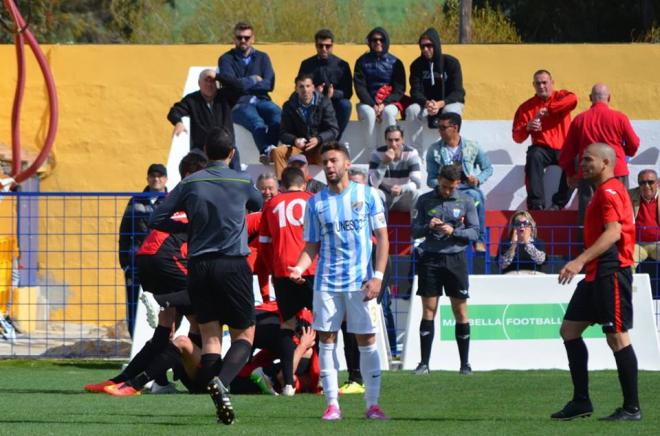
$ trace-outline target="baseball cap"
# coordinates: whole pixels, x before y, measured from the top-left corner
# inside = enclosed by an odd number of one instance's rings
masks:
[[[299,154],[297,155],[291,156],[288,161],[288,164],[290,164],[294,162],[300,162],[304,164],[308,164],[308,162],[305,155],[303,154]]]
[[[167,169],[164,165],[157,163],[152,163],[148,168],[147,175],[149,175],[153,173],[159,173],[165,176],[167,176]]]

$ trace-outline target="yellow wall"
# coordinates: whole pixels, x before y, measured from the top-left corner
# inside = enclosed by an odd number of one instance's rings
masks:
[[[53,69],[60,99],[60,126],[55,146],[56,170],[43,184],[42,189],[48,191],[88,191],[135,190],[144,187],[146,166],[153,161],[165,162],[169,150],[171,127],[165,118],[170,105],[180,97],[189,65],[215,65],[218,55],[229,48],[225,45],[173,46],[84,46],[44,46]],[[491,45],[446,46],[444,51],[458,57],[462,61],[467,98],[465,117],[469,119],[510,119],[518,104],[532,94],[531,73],[542,66],[553,72],[557,86],[574,90],[580,98],[579,110],[586,108],[589,89],[595,81],[604,81],[612,87],[613,105],[635,119],[660,119],[660,75],[660,46],[642,44],[628,45]],[[30,60],[28,83],[22,121],[26,147],[42,141],[46,124],[43,82],[35,62]],[[282,103],[293,89],[292,83],[300,61],[314,52],[313,45],[280,44],[259,46],[271,55],[277,74],[276,90],[273,95],[275,102]],[[14,47],[0,45],[0,143],[10,144],[9,121],[16,77]],[[365,49],[364,45],[335,46],[335,52],[352,63]],[[392,51],[408,65],[418,53],[416,46],[393,46]]]
[[[180,98],[190,65],[216,65],[218,55],[230,48],[226,45],[182,46],[77,46],[44,46],[55,77],[60,103],[60,125],[54,149],[55,169],[43,182],[42,191],[135,191],[144,188],[147,164],[167,161],[172,126],[165,119],[170,106]],[[458,57],[462,62],[467,99],[465,115],[467,119],[510,119],[520,103],[532,95],[531,76],[536,69],[545,68],[553,72],[557,87],[571,89],[579,95],[579,111],[588,107],[587,97],[593,82],[602,81],[611,85],[613,106],[625,112],[633,119],[660,119],[660,45],[635,45],[490,45],[446,46],[444,51]],[[40,233],[53,233],[40,238],[41,249],[50,251],[39,256],[40,268],[47,269],[56,283],[67,283],[68,305],[51,313],[51,319],[99,321],[103,325],[113,325],[115,319],[123,319],[123,278],[116,268],[116,229],[125,203],[122,198],[118,203],[97,205],[94,200],[84,203],[51,201],[48,211],[42,203]],[[35,61],[29,58],[28,77],[22,120],[24,146],[33,149],[42,144],[47,124],[47,109],[44,84]],[[275,101],[280,104],[290,95],[300,61],[314,52],[313,45],[278,44],[258,47],[270,53],[277,75]],[[10,144],[10,116],[16,77],[14,46],[0,46],[0,143]],[[335,53],[353,64],[366,46],[335,46]],[[392,51],[408,66],[419,53],[416,46],[393,46]],[[95,222],[96,210],[104,217]],[[68,251],[60,254],[59,249],[66,246]],[[77,215],[86,215],[82,220],[74,219]]]

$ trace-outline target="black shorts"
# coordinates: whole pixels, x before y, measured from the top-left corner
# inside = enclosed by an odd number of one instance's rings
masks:
[[[136,261],[139,271],[139,275],[142,287],[144,291],[149,292],[155,295],[173,293],[187,289],[187,278],[185,272],[172,259],[168,259],[163,256],[153,255],[141,255],[136,257]]]
[[[625,332],[633,327],[632,289],[632,272],[630,267],[596,277],[596,281],[588,282],[583,279],[578,283],[565,314],[564,319],[570,321],[584,321],[601,324],[604,333],[616,333]]]
[[[279,311],[283,320],[288,320],[294,317],[301,309],[306,308],[312,311],[314,279],[314,276],[304,276],[305,283],[298,284],[287,278],[273,278],[273,286],[275,291],[276,299]]]
[[[255,324],[255,315],[252,273],[245,257],[230,257],[213,253],[195,257],[189,260],[188,290],[197,319],[200,324],[216,321],[235,329],[245,329]]]
[[[418,286],[417,295],[424,297],[435,297],[443,295],[443,288],[445,296],[461,299],[465,299],[469,298],[469,284],[466,257],[464,251],[453,254],[442,254],[425,252],[417,262]]]
[[[187,289],[184,290],[165,294],[155,294],[154,298],[159,305],[164,308],[168,308],[172,307],[176,308],[179,313],[183,315],[193,315],[194,313],[189,294]]]

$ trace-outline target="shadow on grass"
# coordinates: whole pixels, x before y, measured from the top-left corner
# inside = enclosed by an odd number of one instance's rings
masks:
[[[13,420],[0,418],[0,423],[7,424],[48,424],[73,425],[71,424],[80,425],[106,425],[115,427],[123,424],[115,422],[93,421],[61,421],[49,420],[27,419]],[[181,422],[179,423],[171,421],[151,421],[147,424],[152,425],[175,426],[189,426],[192,424],[188,422]],[[125,425],[133,426],[137,423],[123,423]],[[217,423],[213,422],[207,425],[210,425],[217,426]],[[193,423],[196,425],[206,425],[206,424]]]
[[[16,388],[0,388],[0,395],[3,394],[44,394],[67,395],[90,395],[86,392],[81,390],[69,390],[47,389],[42,389],[34,388],[36,389]]]
[[[123,363],[117,362],[96,362],[74,361],[70,362],[64,361],[57,361],[52,363],[54,366],[67,367],[73,367],[83,369],[116,370],[120,370]]]

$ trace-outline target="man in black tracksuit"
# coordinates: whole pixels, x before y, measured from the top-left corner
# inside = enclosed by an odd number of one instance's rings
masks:
[[[177,231],[181,225],[170,220],[171,215],[177,211],[184,211],[188,218],[188,242],[189,246],[188,285],[191,301],[199,323],[203,344],[199,379],[209,382],[208,389],[216,406],[218,420],[228,425],[234,422],[234,411],[226,388],[250,357],[254,333],[255,314],[252,284],[252,273],[246,259],[248,254],[246,222],[246,210],[259,210],[262,205],[262,199],[247,173],[231,170],[228,165],[234,153],[233,138],[225,129],[212,129],[206,142],[206,153],[210,161],[208,167],[182,180],[154,213],[148,224],[153,228],[166,231]],[[233,344],[222,361],[220,353],[223,323],[228,325]]]
[[[432,128],[437,128],[437,116],[441,113],[452,112],[462,115],[465,101],[465,92],[463,85],[461,66],[459,61],[454,56],[443,54],[439,35],[434,28],[429,28],[419,37],[419,43],[421,54],[410,66],[410,80],[412,104],[406,109],[406,118],[410,120],[423,118],[428,116],[428,125]]]
[[[338,140],[340,139],[350,119],[352,108],[350,100],[353,93],[352,75],[349,64],[332,53],[334,41],[334,34],[329,29],[321,29],[315,35],[316,55],[306,59],[301,64],[297,76],[312,74],[313,82],[316,89],[331,100],[338,123],[339,131]]]
[[[296,90],[283,105],[282,118],[280,129],[280,142],[284,144],[272,150],[271,159],[274,163],[276,175],[279,179],[283,170],[287,165],[290,157],[299,154],[304,154],[308,162],[314,164],[321,164],[320,150],[322,145],[330,141],[336,140],[338,133],[338,125],[330,98],[315,90],[311,74],[295,78]]]
[[[462,170],[461,165],[446,165],[440,172],[436,188],[420,197],[414,210],[411,235],[413,239],[425,237],[425,241],[418,247],[417,271],[418,275],[418,295],[422,297],[423,311],[420,331],[421,360],[415,372],[419,375],[429,374],[429,360],[434,331],[434,320],[438,305],[438,299],[443,293],[449,297],[456,322],[455,332],[461,363],[460,374],[471,374],[471,368],[468,362],[470,328],[467,312],[467,302],[469,285],[465,249],[471,243],[477,241],[479,230],[477,214],[473,199],[460,193],[457,189],[461,182]]]
[[[204,150],[205,140],[210,130],[214,127],[224,128],[233,134],[234,130],[231,109],[237,98],[236,93],[225,87],[218,90],[216,82],[216,72],[211,69],[205,69],[200,73],[198,81],[199,90],[188,94],[172,106],[167,117],[174,127],[173,135],[177,136],[186,130],[182,120],[183,117],[190,117],[190,149]],[[238,148],[230,165],[232,169],[240,170],[240,161]]]

